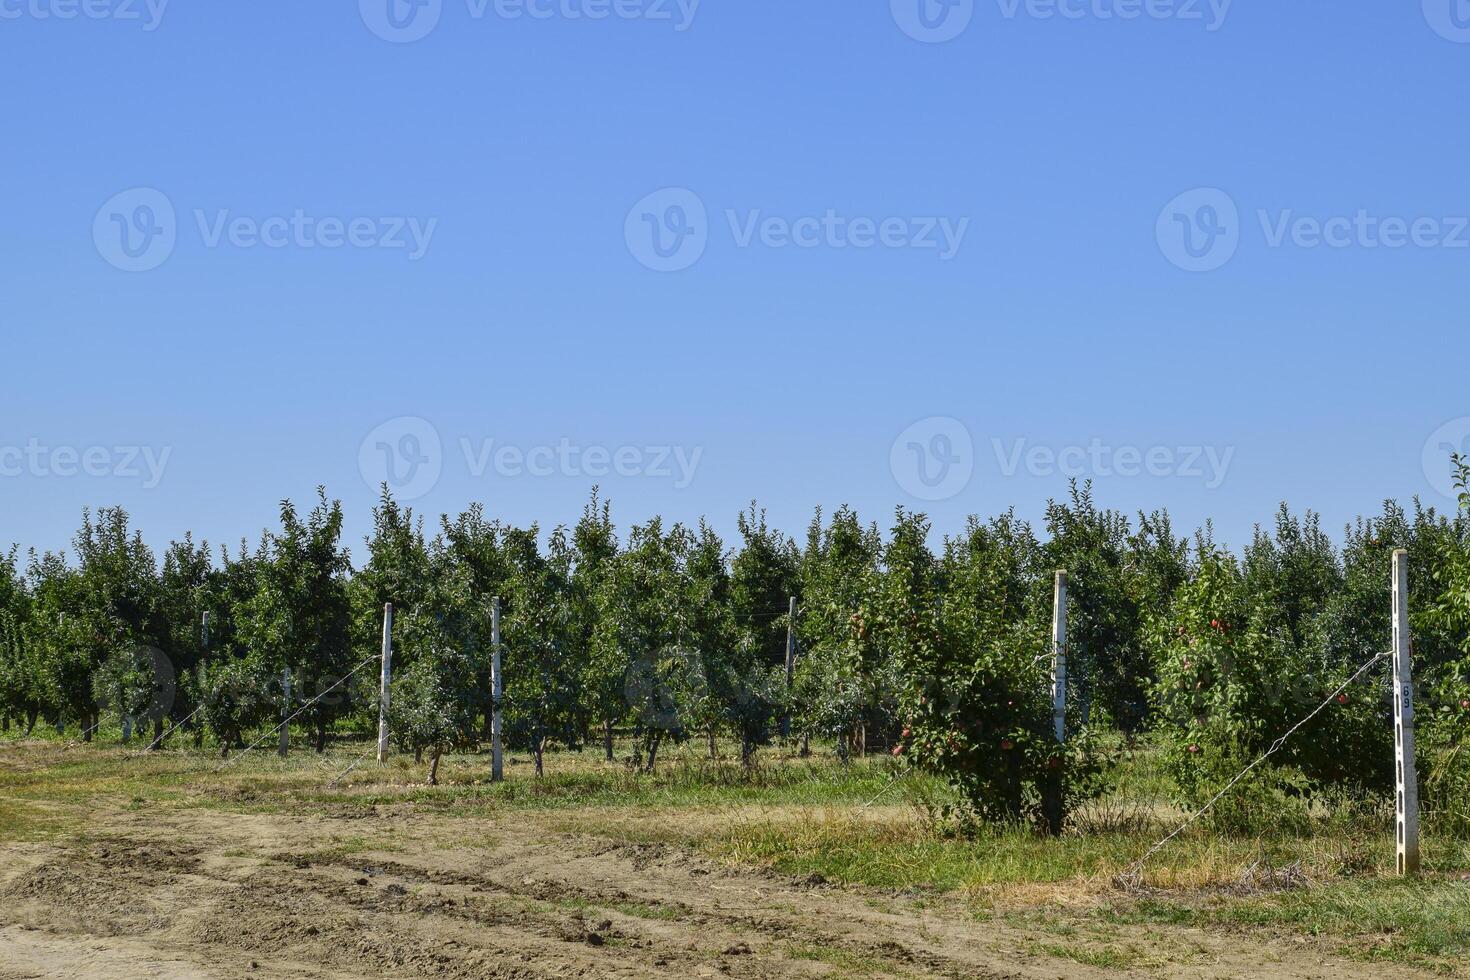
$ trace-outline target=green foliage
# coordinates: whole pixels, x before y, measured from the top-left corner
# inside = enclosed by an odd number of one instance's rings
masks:
[[[1012,514],[970,522],[935,555],[927,518],[899,509],[886,536],[847,507],[814,515],[801,550],[753,505],[735,519],[740,538],[732,552],[706,521],[693,528],[652,518],[619,540],[609,505],[595,490],[573,529],[510,528],[473,506],[426,537],[422,520],[382,490],[362,566],[354,571],[341,541],[342,508],[322,491],[306,515],[284,501],[278,529],[217,558],[187,535],[164,551],[161,567],[120,508],[84,513],[73,554],[0,554],[0,715],[29,729],[41,719],[93,727],[104,709],[158,724],[199,711],[191,734],[234,747],[282,716],[281,671],[290,670],[301,719],[322,746],[334,725],[372,725],[377,707],[367,670],[351,686],[332,687],[378,654],[384,603],[395,605],[393,736],[415,754],[472,746],[486,738],[490,714],[490,600],[501,597],[506,741],[541,756],[549,746],[583,747],[600,733],[609,759],[618,729],[633,729],[632,767],[653,771],[661,745],[733,735],[746,769],[778,732],[835,742],[842,760],[890,749],[955,788],[967,817],[1060,827],[1068,812],[1098,792],[1109,766],[1100,742],[1131,747],[1152,730],[1180,802],[1197,805],[1299,723],[1389,643],[1389,566],[1394,548],[1408,549],[1423,796],[1431,825],[1470,833],[1470,465],[1457,457],[1466,509],[1452,516],[1387,504],[1380,515],[1355,522],[1339,549],[1312,515],[1282,510],[1237,558],[1214,545],[1208,524],[1189,546],[1159,511],[1130,520],[1098,506],[1086,484],[1048,506],[1043,540]],[[1376,801],[1389,789],[1393,766],[1385,669],[1375,669],[1308,721],[1217,813],[1218,825],[1236,831],[1329,795]],[[1050,706],[1051,584],[1058,568],[1069,572],[1069,698],[1064,741],[1057,743]],[[786,679],[788,630],[795,635],[793,677]]]
[[[1045,565],[1068,572],[1069,586],[1068,650],[1084,725],[1091,720],[1092,705],[1097,704],[1123,732],[1136,732],[1146,723],[1148,709],[1147,691],[1154,671],[1141,638],[1144,625],[1142,598],[1130,583],[1130,531],[1127,519],[1116,511],[1097,509],[1090,484],[1079,485],[1073,480],[1067,501],[1049,503],[1045,520],[1050,537],[1042,548]],[[1154,541],[1157,525],[1147,523],[1140,542],[1155,547],[1155,553],[1146,556],[1152,571],[1166,581],[1178,571],[1164,567],[1172,541]]]
[[[797,624],[802,656],[798,662],[794,697],[799,727],[808,736],[834,739],[845,758],[861,744],[868,725],[892,727],[893,717],[885,717],[885,705],[891,710],[898,695],[875,640],[867,612],[878,587],[881,540],[876,525],[864,529],[855,512],[845,506],[834,513],[825,529],[818,509],[809,527],[807,544],[800,561],[801,598]]]
[[[936,564],[923,544],[929,527],[922,517],[900,512],[885,559],[881,631],[898,658],[908,720],[896,751],[926,769],[942,774],[959,792],[970,816],[989,821],[1027,821],[1059,830],[1065,815],[1100,789],[1103,763],[1091,736],[1076,723],[1065,744],[1056,742],[1050,694],[1049,576],[1042,567],[1041,549],[1028,526],[1009,513],[984,525],[972,518],[962,538],[946,540],[943,562]]]
[[[318,752],[324,748],[328,727],[347,712],[348,701],[341,689],[327,693],[357,665],[350,643],[351,609],[348,594],[349,559],[340,544],[343,517],[340,502],[328,500],[324,489],[318,489],[318,502],[303,522],[290,500],[280,506],[281,531],[269,534],[252,564],[255,588],[232,608],[239,654],[250,661],[246,675],[274,678],[289,668],[295,693],[305,700],[319,697],[300,718],[316,731]]]

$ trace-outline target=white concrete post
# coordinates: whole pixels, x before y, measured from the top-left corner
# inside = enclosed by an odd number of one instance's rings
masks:
[[[201,629],[202,647],[206,649],[209,647],[210,639],[211,613],[207,610],[202,613]]]
[[[282,675],[283,704],[282,709],[282,723],[280,728],[278,753],[281,758],[287,757],[289,748],[289,725],[287,721],[291,717],[292,694],[291,676],[288,669],[284,669]]]
[[[794,684],[794,669],[796,658],[796,639],[794,629],[797,610],[797,598],[793,596],[789,601],[789,610],[785,662],[785,679],[787,696],[789,701]],[[791,730],[791,718],[789,703],[781,722],[781,733],[783,737],[789,737]]]
[[[1397,868],[1399,875],[1413,875],[1418,873],[1420,866],[1413,688],[1411,665],[1411,639],[1408,616],[1408,557],[1406,549],[1398,549],[1393,552],[1393,612],[1392,631],[1393,651],[1395,747],[1396,754]]]
[[[1055,577],[1052,641],[1053,651],[1052,686],[1053,714],[1055,736],[1058,742],[1064,742],[1066,735],[1067,645],[1067,572],[1058,570]]]
[[[378,754],[378,764],[385,764],[388,758],[390,690],[392,651],[391,635],[393,616],[393,608],[391,603],[387,603],[384,608],[382,642],[380,686],[380,700]]]
[[[495,596],[492,600],[491,617],[492,640],[491,685],[492,689],[491,720],[492,782],[503,781],[502,713],[503,683],[501,659],[500,598]]]

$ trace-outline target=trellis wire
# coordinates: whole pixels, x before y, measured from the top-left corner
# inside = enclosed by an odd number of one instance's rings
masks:
[[[368,756],[376,751],[377,745],[373,744],[345,769],[339,773],[330,781],[326,784],[330,788],[334,788],[340,784],[341,780],[358,767]]]
[[[201,703],[187,716],[179,722],[169,727],[166,731],[161,734],[145,749],[133,754],[142,755],[150,752],[165,740],[168,736],[191,720],[198,712],[204,708],[205,702],[201,699]]]
[[[909,768],[891,778],[889,782],[880,792],[861,807],[864,810],[870,807],[889,792],[897,784],[911,774],[914,770]]]
[[[380,659],[375,653],[366,659],[345,676],[313,698],[245,749],[216,767],[213,773],[217,774],[257,747],[317,702],[347,681],[365,666]]]
[[[1140,881],[1140,872],[1150,858],[1205,814],[1221,799],[1259,765],[1285,745],[1289,738],[1319,714],[1360,677],[1380,661],[1392,655],[1390,651],[1377,654],[1363,665],[1310,713],[1299,721],[1273,743],[1269,749],[1233,778],[1202,807],[1191,815],[1172,832],[1153,846],[1125,872],[1118,876],[1117,881],[1125,887],[1130,887]]]

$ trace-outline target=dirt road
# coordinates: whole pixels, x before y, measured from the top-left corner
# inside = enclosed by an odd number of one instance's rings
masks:
[[[455,978],[648,977],[1095,977],[1119,975],[1107,951],[1127,948],[1132,971],[1148,976],[1388,978],[1412,972],[1337,960],[1316,944],[1177,930],[1120,929],[1078,945],[1049,931],[984,919],[951,900],[898,896],[730,868],[681,850],[556,832],[546,814],[515,814],[492,820],[429,816],[406,806],[304,816],[240,815],[203,809],[147,808],[97,812],[83,837],[0,846],[0,978],[432,977]]]

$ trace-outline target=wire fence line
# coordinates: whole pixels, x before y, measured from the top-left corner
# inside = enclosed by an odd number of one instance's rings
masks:
[[[1292,736],[1334,702],[1336,698],[1380,661],[1392,656],[1391,650],[1377,654],[1359,668],[1356,672],[1329,694],[1323,702],[1289,729],[1268,748],[1266,752],[1252,762],[1233,778],[1199,809],[1188,817],[1168,835],[1154,845],[1126,871],[1117,876],[1116,882],[1125,888],[1130,889],[1137,887],[1141,880],[1142,869],[1153,856],[1207,813],[1225,796],[1251,772],[1282,748]]]
[[[327,783],[328,788],[336,788],[346,776],[356,769],[364,761],[377,750],[377,746],[374,742],[348,766]]]
[[[201,700],[201,703],[181,721],[172,725],[162,733],[146,748],[133,755],[144,755],[150,752],[162,743],[172,733],[186,724],[205,707],[205,702]]]
[[[305,703],[298,709],[239,753],[226,760],[214,769],[214,773],[218,774],[252,751],[316,703],[349,680],[366,666],[379,660],[379,655],[375,654],[365,659],[351,671],[333,684]]]

